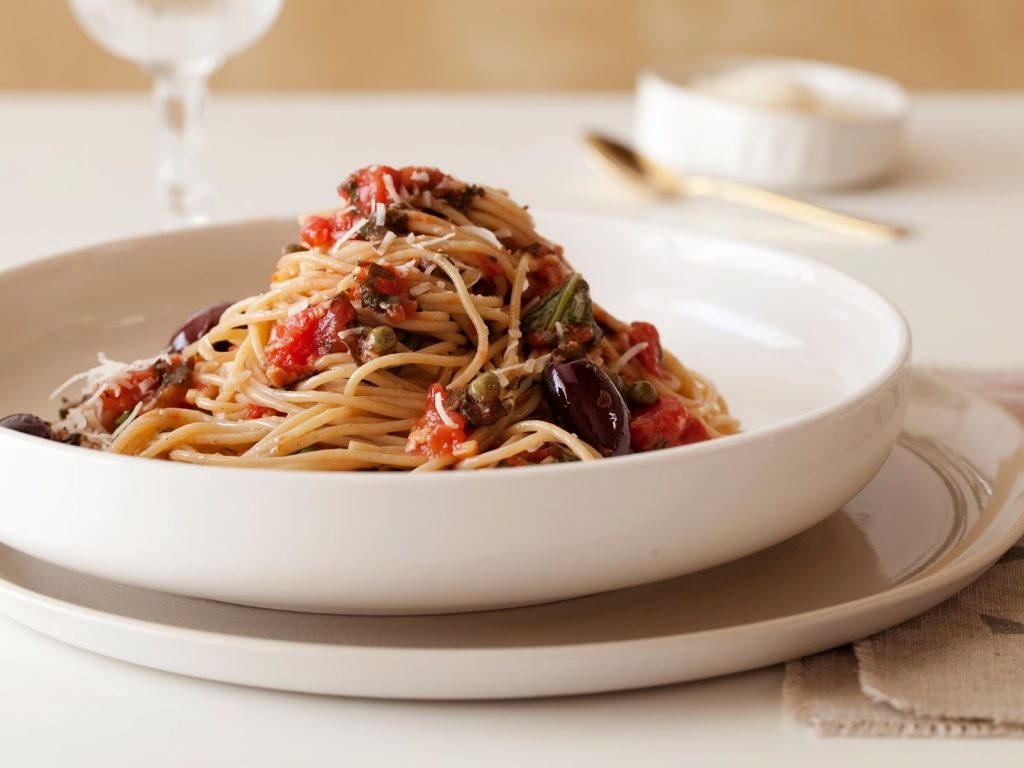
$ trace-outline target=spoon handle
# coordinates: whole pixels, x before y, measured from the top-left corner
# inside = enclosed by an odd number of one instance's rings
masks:
[[[772,213],[831,232],[873,241],[888,242],[907,236],[908,232],[905,228],[852,216],[769,190],[730,180],[701,176],[687,176],[680,179],[680,193],[695,196],[712,196]]]

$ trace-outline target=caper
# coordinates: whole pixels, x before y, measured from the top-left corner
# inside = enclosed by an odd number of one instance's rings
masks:
[[[282,249],[282,255],[284,256],[301,251],[307,250],[307,247],[301,244],[297,243],[291,243],[286,245]]]
[[[497,376],[491,372],[486,372],[477,376],[467,387],[467,394],[473,401],[487,403],[495,402],[500,396],[501,392],[501,386]]]
[[[369,334],[369,343],[376,352],[381,353],[385,353],[394,348],[397,343],[397,338],[393,329],[385,324],[372,329]]]
[[[627,386],[627,395],[629,399],[633,404],[641,406],[647,406],[653,404],[658,398],[657,390],[651,382],[647,380],[641,379]]]

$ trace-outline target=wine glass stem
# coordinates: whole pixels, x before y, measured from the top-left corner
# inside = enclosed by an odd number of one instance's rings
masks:
[[[163,210],[164,223],[172,227],[200,223],[208,219],[207,207],[211,190],[206,167],[206,145],[203,122],[208,77],[213,67],[168,66],[151,68],[155,83],[154,95],[158,112],[159,125],[157,182]]]

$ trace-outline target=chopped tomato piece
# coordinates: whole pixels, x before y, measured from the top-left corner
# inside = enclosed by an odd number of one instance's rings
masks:
[[[481,272],[484,277],[491,279],[500,276],[502,272],[501,266],[496,258],[484,253],[468,253],[463,255],[466,261],[472,262]]]
[[[107,386],[99,395],[101,425],[109,432],[113,432],[141,401],[140,414],[159,408],[191,408],[185,396],[192,385],[192,366],[179,355],[175,354],[166,359],[159,360],[148,368],[129,371],[121,378]]]
[[[466,418],[456,410],[445,408],[445,414],[454,427],[447,423],[437,407],[437,395],[443,401],[446,396],[445,388],[436,382],[428,390],[424,413],[410,433],[405,449],[407,453],[425,455],[431,458],[452,455],[458,446],[466,440],[465,428],[467,423]]]
[[[276,387],[284,387],[312,373],[317,360],[324,355],[346,351],[347,347],[340,337],[341,332],[353,325],[355,312],[348,297],[341,295],[332,300],[299,312],[274,328],[266,349],[266,373],[271,384]]]
[[[355,206],[361,214],[368,215],[372,212],[376,204],[393,202],[389,193],[385,177],[390,175],[392,184],[396,190],[402,185],[402,178],[399,171],[389,166],[383,165],[372,165],[357,171],[348,177],[338,188],[338,193],[344,201]]]
[[[337,218],[331,217],[311,216],[300,231],[300,237],[305,243],[314,248],[325,248],[333,245],[338,229]]]
[[[250,402],[246,404],[245,415],[245,420],[257,419],[269,416],[275,416],[282,415],[278,410]]]
[[[344,234],[356,224],[359,218],[356,213],[350,213],[343,216],[333,216],[329,217],[313,216],[308,219],[300,232],[301,239],[312,248],[325,249],[333,245],[340,235]],[[362,239],[357,232],[351,239]]]
[[[432,189],[449,177],[437,168],[416,166],[405,166],[398,171],[399,177],[395,179],[395,184],[403,186],[408,190],[421,190]]]
[[[706,440],[710,437],[704,424],[697,418],[689,414],[687,408],[676,397],[662,396],[650,406],[632,411],[630,422],[630,447],[633,452],[641,452],[682,445]]]
[[[115,430],[119,420],[132,411],[140,401],[156,388],[160,378],[153,367],[141,370],[129,371],[118,383],[108,386],[100,395],[100,423],[109,433]]]
[[[363,262],[358,266],[355,277],[355,285],[352,290],[353,298],[358,297],[362,307],[382,316],[388,323],[400,323],[415,314],[418,308],[416,303],[411,297],[406,279],[391,265],[372,262]]]
[[[659,333],[655,326],[646,322],[633,322],[628,333],[629,342],[631,346],[641,343],[646,342],[648,346],[637,354],[636,358],[645,369],[654,374],[661,375],[662,371],[662,351]]]

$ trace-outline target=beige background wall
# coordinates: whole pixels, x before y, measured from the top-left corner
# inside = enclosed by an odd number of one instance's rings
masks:
[[[827,59],[886,73],[915,88],[1024,88],[1024,0],[515,0],[286,0],[281,18],[265,39],[232,61],[216,76],[215,85],[227,89],[528,89],[629,87],[636,69],[651,59],[678,53],[705,52],[783,54]],[[63,0],[0,0],[0,89],[137,88],[147,81],[130,66],[101,51],[80,31]]]

